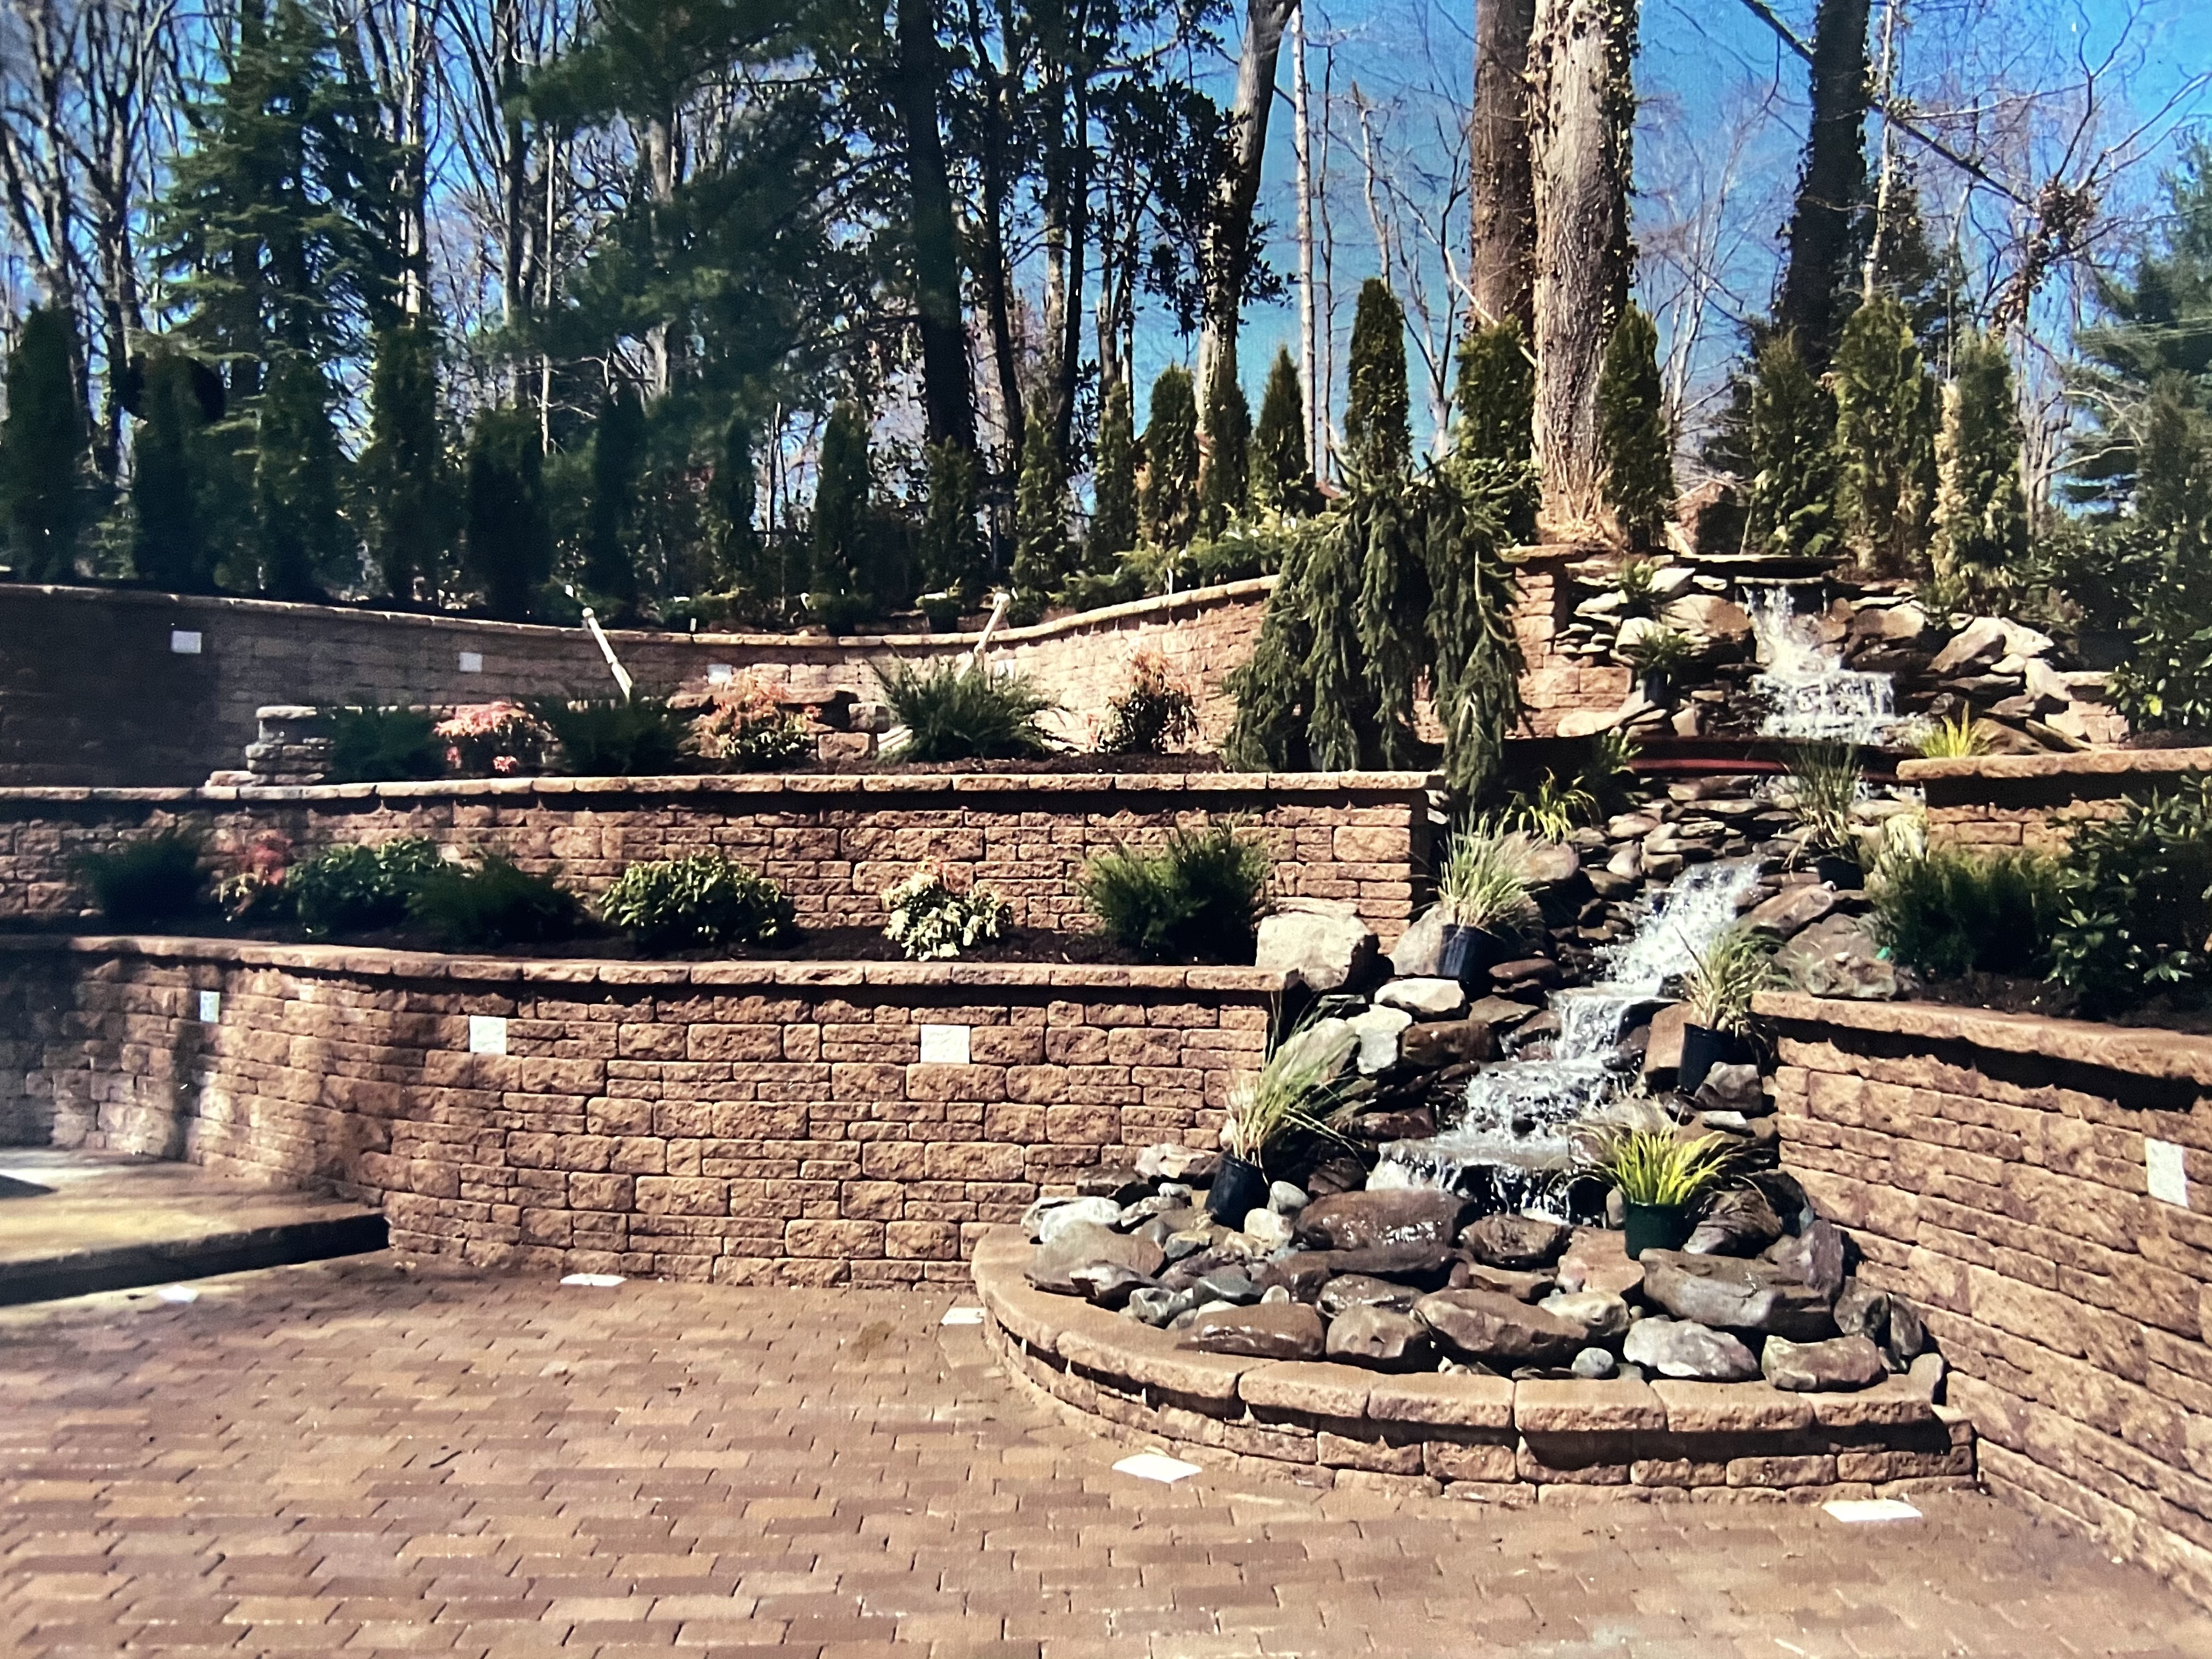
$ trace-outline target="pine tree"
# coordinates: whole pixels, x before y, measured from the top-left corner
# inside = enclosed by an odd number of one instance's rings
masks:
[[[1141,502],[1146,538],[1158,546],[1173,550],[1187,545],[1196,526],[1199,458],[1196,405],[1192,376],[1187,369],[1173,365],[1163,372],[1153,386],[1145,446],[1148,470]]]
[[[131,490],[133,569],[138,577],[171,592],[212,592],[218,559],[211,538],[205,497],[216,484],[215,471],[221,458],[208,438],[208,428],[224,413],[221,376],[180,352],[165,349],[151,352],[137,364]]]
[[[1244,506],[1250,491],[1251,418],[1249,403],[1237,377],[1233,360],[1225,356],[1217,363],[1206,407],[1206,445],[1200,476],[1200,534],[1209,539],[1219,537]]]
[[[1356,475],[1404,475],[1411,466],[1410,407],[1404,340],[1404,313],[1389,285],[1379,278],[1368,278],[1359,294],[1349,349],[1348,403],[1344,428],[1350,467]]]
[[[1656,359],[1658,333],[1650,317],[1632,303],[1613,331],[1603,362],[1598,392],[1604,495],[1632,549],[1643,552],[1656,546],[1676,501],[1671,437],[1663,408],[1663,391]]]
[[[640,528],[640,490],[646,441],[645,413],[635,387],[623,381],[608,389],[592,437],[583,541],[582,583],[596,604],[605,606],[612,619],[626,621],[635,617],[638,598],[637,552]]]
[[[747,605],[772,613],[780,610],[785,596],[781,583],[772,579],[756,520],[758,485],[751,426],[742,410],[736,410],[725,421],[708,491],[711,556],[703,586],[718,593],[740,595]]]
[[[553,541],[543,480],[543,458],[538,420],[531,410],[501,406],[486,409],[477,417],[467,453],[465,490],[465,568],[483,592],[489,613],[501,620],[526,621],[536,589],[550,576],[553,561]]]
[[[360,477],[367,502],[370,549],[387,595],[404,603],[416,599],[418,578],[435,579],[443,568],[458,527],[458,506],[438,395],[436,336],[425,319],[404,319],[380,332],[371,382],[369,441],[361,458]]]
[[[1032,401],[1025,428],[1016,503],[1016,544],[1011,575],[1014,594],[1027,612],[1041,612],[1045,601],[1062,584],[1067,573],[1066,477],[1047,408],[1041,396]]]
[[[2001,573],[2025,555],[2028,540],[2028,508],[2020,475],[2022,433],[2014,396],[2008,357],[2001,341],[1978,332],[1961,338],[1954,353],[1953,378],[1943,392],[1942,428],[1937,445],[1938,483],[1934,559],[1939,574],[1954,579]]]
[[[1832,558],[1837,552],[1835,416],[1833,400],[1808,370],[1788,334],[1771,337],[1759,350],[1748,393],[1746,434],[1753,474],[1749,493],[1747,540],[1753,547],[1776,555],[1811,558]]]
[[[840,403],[831,413],[822,438],[812,519],[814,571],[811,592],[823,596],[870,597],[866,584],[871,571],[868,511],[872,485],[868,425],[858,409],[850,403]]]
[[[2134,519],[2173,549],[2196,551],[2212,544],[2212,421],[2194,402],[2191,384],[2170,372],[2156,379],[2142,407],[2134,506]]]
[[[275,359],[259,400],[253,481],[258,588],[265,597],[304,602],[322,597],[325,580],[344,575],[349,541],[341,513],[341,454],[331,411],[332,392],[319,366],[300,354],[286,350]]]
[[[1924,562],[1934,486],[1936,387],[1923,362],[1907,310],[1899,300],[1884,293],[1862,306],[1845,325],[1833,360],[1832,381],[1837,408],[1838,509],[1842,536],[1869,574],[1895,578],[1917,574]]]
[[[1308,453],[1303,392],[1297,368],[1286,347],[1280,348],[1271,368],[1253,441],[1250,469],[1250,502],[1255,510],[1300,518],[1316,510],[1316,497]]]
[[[37,582],[65,582],[74,578],[79,537],[90,514],[86,470],[89,423],[79,392],[76,368],[77,351],[73,319],[66,308],[48,305],[29,311],[6,369],[7,413],[0,431],[0,532],[19,578]]]
[[[1104,570],[1111,562],[1136,545],[1139,533],[1135,446],[1129,386],[1118,380],[1108,392],[1100,420],[1094,470],[1094,505],[1085,560],[1093,570]]]
[[[982,596],[988,581],[988,556],[978,523],[979,470],[974,450],[950,441],[927,447],[927,498],[921,536],[921,568],[932,591],[957,594],[966,605]]]
[[[1458,353],[1454,453],[1470,458],[1525,464],[1532,456],[1534,371],[1520,319],[1509,317],[1498,323],[1470,331],[1463,338]]]

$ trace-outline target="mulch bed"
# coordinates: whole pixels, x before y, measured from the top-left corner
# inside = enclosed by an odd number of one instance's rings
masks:
[[[2089,1018],[2081,1012],[2079,998],[2069,989],[2047,979],[1977,974],[1927,983],[1922,999],[1937,1004],[2056,1018],[2081,1019]],[[2138,1008],[2101,1017],[2094,1023],[2129,1028],[2163,1030],[2193,1035],[2212,1035],[2212,1008],[2199,1004],[2178,1004],[2167,997],[2158,997]]]

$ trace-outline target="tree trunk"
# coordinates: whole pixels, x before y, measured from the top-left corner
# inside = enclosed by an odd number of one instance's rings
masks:
[[[1538,0],[1528,56],[1532,173],[1535,216],[1533,307],[1535,359],[1534,457],[1541,478],[1543,527],[1547,535],[1567,540],[1597,533],[1601,508],[1597,392],[1604,350],[1626,301],[1627,285],[1626,194],[1633,102],[1628,67],[1633,57],[1634,0]]]
[[[1203,256],[1206,291],[1197,383],[1202,389],[1212,386],[1215,362],[1224,358],[1233,374],[1242,297],[1251,264],[1251,233],[1282,37],[1297,0],[1248,0],[1246,26],[1229,127],[1230,152],[1224,174],[1217,182]]]
[[[1292,45],[1292,85],[1296,173],[1299,313],[1299,362],[1305,447],[1310,459],[1322,454],[1325,441],[1316,421],[1320,406],[1316,384],[1318,356],[1311,136],[1303,11],[1294,11],[1289,25]]]
[[[1525,335],[1534,333],[1533,269],[1535,230],[1527,81],[1529,40],[1534,21],[1535,0],[1478,0],[1474,69],[1474,103],[1470,131],[1472,202],[1472,255],[1469,270],[1470,304],[1475,320],[1485,326],[1510,317],[1520,319]]]
[[[951,442],[972,453],[976,441],[971,380],[960,304],[958,253],[951,191],[939,123],[941,64],[933,0],[902,0],[897,9],[898,72],[895,87],[907,150],[909,209],[927,432],[931,442]]]
[[[645,146],[657,230],[665,209],[672,203],[676,170],[676,117],[672,111],[650,119],[645,127]],[[655,400],[666,395],[672,385],[672,350],[666,321],[652,324],[647,333],[647,364],[650,393]]]
[[[1801,356],[1814,374],[1824,371],[1840,331],[1853,279],[1858,215],[1868,181],[1863,130],[1871,93],[1868,46],[1870,0],[1820,0],[1816,9],[1810,78],[1812,113],[1802,170],[1787,239],[1788,256],[1775,307],[1775,324],[1796,334]]]

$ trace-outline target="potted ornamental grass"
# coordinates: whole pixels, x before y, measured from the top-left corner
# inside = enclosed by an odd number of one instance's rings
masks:
[[[1470,819],[1455,830],[1437,878],[1438,902],[1443,915],[1440,964],[1441,974],[1477,991],[1487,987],[1489,969],[1518,946],[1533,906],[1529,896],[1529,837],[1521,831],[1504,832],[1490,821]]]
[[[1695,955],[1683,981],[1687,1010],[1676,1085],[1684,1094],[1694,1094],[1712,1066],[1752,1061],[1753,1000],[1758,993],[1781,983],[1771,943],[1739,923],[1724,931]]]
[[[1863,765],[1858,750],[1847,744],[1815,744],[1804,746],[1793,759],[1785,787],[1803,852],[1820,878],[1841,890],[1861,888],[1864,882],[1863,862],[1853,811],[1863,789]]]
[[[1735,1158],[1734,1150],[1716,1133],[1686,1139],[1656,1115],[1651,1121],[1604,1126],[1591,1133],[1577,1150],[1583,1169],[1604,1180],[1621,1195],[1625,1209],[1625,1253],[1633,1260],[1649,1249],[1677,1250],[1689,1239],[1697,1207],[1729,1174]]]
[[[1205,1204],[1207,1212],[1230,1227],[1241,1227],[1245,1214],[1266,1205],[1269,1188],[1266,1162],[1272,1149],[1300,1133],[1342,1141],[1344,1123],[1358,1105],[1340,1089],[1340,1078],[1358,1041],[1344,1021],[1307,1018],[1273,1047],[1261,1069],[1231,1094],[1221,1133],[1223,1158]]]

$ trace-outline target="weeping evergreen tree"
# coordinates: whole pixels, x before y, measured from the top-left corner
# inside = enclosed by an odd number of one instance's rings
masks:
[[[921,545],[922,573],[932,591],[957,594],[964,603],[972,603],[982,594],[988,580],[988,551],[978,527],[978,466],[975,451],[964,445],[949,441],[929,445],[927,451],[927,498]]]
[[[1862,567],[1871,574],[1895,578],[1917,575],[1924,563],[1935,482],[1935,417],[1938,394],[1924,367],[1907,308],[1896,297],[1885,293],[1862,305],[1844,326],[1832,365],[1837,414],[1838,507],[1841,533]]]
[[[482,411],[471,433],[465,465],[463,568],[483,594],[490,615],[505,621],[527,620],[536,589],[550,577],[553,563],[553,538],[543,480],[543,453],[537,416],[530,410],[500,405]]]
[[[1534,367],[1520,319],[1510,315],[1496,324],[1470,331],[1460,344],[1455,399],[1454,453],[1466,457],[1516,463],[1528,463],[1533,452]]]
[[[1270,371],[1251,447],[1249,502],[1255,511],[1300,518],[1314,512],[1319,503],[1308,453],[1303,391],[1295,363],[1286,348],[1279,348]]]
[[[438,396],[436,337],[426,321],[412,318],[380,331],[371,378],[369,441],[360,459],[359,478],[365,505],[371,554],[387,595],[402,602],[415,599],[418,578],[437,579],[458,529],[458,508]]]
[[[740,409],[726,421],[707,492],[711,568],[703,585],[718,592],[737,595],[742,608],[765,615],[780,614],[787,595],[780,571],[771,571],[756,520],[758,487],[752,426]]]
[[[341,453],[331,414],[331,390],[319,366],[302,355],[287,351],[275,359],[259,400],[254,475],[256,586],[268,598],[303,602],[322,597],[325,580],[343,574],[350,548],[341,511]]]
[[[1748,396],[1746,434],[1752,471],[1747,540],[1753,548],[1777,555],[1826,559],[1836,552],[1836,413],[1832,399],[1807,368],[1791,337],[1785,334],[1768,338],[1759,352]]]
[[[1645,552],[1656,545],[1676,501],[1671,437],[1664,411],[1662,386],[1656,359],[1658,339],[1655,324],[1632,303],[1626,309],[1609,341],[1601,368],[1598,393],[1603,495],[1632,550]]]
[[[639,500],[646,437],[644,410],[635,389],[625,382],[609,388],[592,440],[583,542],[582,583],[594,601],[605,608],[612,620],[627,621],[635,617],[638,587],[635,556],[638,538]]]
[[[1215,368],[1206,408],[1206,438],[1200,483],[1200,534],[1207,538],[1218,538],[1248,501],[1250,485],[1251,416],[1248,401],[1235,373],[1233,361],[1224,353]]]
[[[1017,538],[1012,572],[1013,594],[1026,613],[1040,613],[1048,596],[1060,586],[1067,574],[1066,476],[1048,409],[1041,396],[1033,401],[1025,426],[1021,465],[1017,483],[1016,519]]]
[[[174,350],[156,350],[139,361],[134,380],[131,495],[133,569],[139,577],[172,592],[213,592],[218,556],[208,531],[210,518],[203,498],[214,485],[218,456],[211,453],[206,431],[224,412],[223,383],[215,371]]]
[[[1147,472],[1142,495],[1143,529],[1147,541],[1173,550],[1187,545],[1196,526],[1199,455],[1194,388],[1190,372],[1178,366],[1170,366],[1157,380],[1152,389],[1145,446]]]
[[[1476,799],[1495,781],[1503,757],[1505,737],[1520,720],[1522,653],[1511,622],[1519,587],[1505,550],[1516,543],[1522,523],[1533,523],[1537,492],[1533,470],[1525,463],[1455,454],[1423,482],[1415,518],[1430,596],[1427,617],[1430,687],[1434,712],[1444,732],[1443,762],[1448,784],[1464,799]]]
[[[35,307],[27,314],[6,369],[7,414],[0,430],[0,531],[18,577],[36,582],[66,582],[75,575],[78,539],[90,514],[86,476],[89,423],[78,389],[74,322],[67,308],[52,305]]]
[[[814,562],[811,593],[822,596],[863,596],[868,569],[868,511],[871,482],[868,426],[857,408],[848,402],[837,404],[825,426],[818,458],[817,488],[812,515]]]
[[[1389,285],[1378,277],[1364,282],[1358,301],[1349,350],[1347,377],[1348,403],[1345,422],[1347,459],[1352,473],[1373,477],[1405,474],[1411,463],[1410,409],[1404,342],[1404,313]]]
[[[1087,563],[1094,569],[1104,570],[1111,562],[1136,545],[1139,532],[1135,446],[1129,387],[1119,381],[1109,389],[1100,419],[1094,471],[1094,506],[1086,550]]]
[[[1937,445],[1938,483],[1934,558],[1939,574],[1955,579],[2001,573],[2025,555],[2028,540],[2028,513],[2021,476],[2022,432],[2014,400],[2009,361],[2001,340],[1978,332],[1962,337],[1954,350],[1952,380],[1943,392],[1942,428]]]

